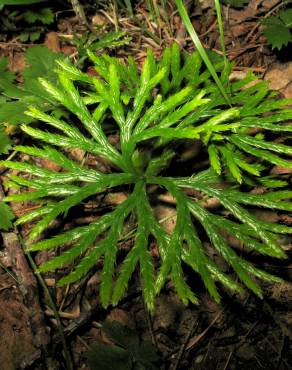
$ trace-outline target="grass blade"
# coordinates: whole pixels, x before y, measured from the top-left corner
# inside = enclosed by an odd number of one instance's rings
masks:
[[[207,67],[214,80],[227,103],[227,104],[231,106],[231,101],[227,94],[227,93],[220,80],[213,65],[208,56],[197,34],[193,27],[185,7],[182,0],[176,0],[176,4],[184,24],[192,39],[196,47]]]

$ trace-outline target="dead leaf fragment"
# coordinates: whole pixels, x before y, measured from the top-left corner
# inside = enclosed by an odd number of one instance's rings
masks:
[[[92,25],[95,26],[103,26],[107,23],[107,19],[102,15],[101,14],[97,14],[93,16],[91,20],[92,21]]]
[[[8,59],[8,66],[9,70],[16,73],[20,72],[24,70],[26,66],[26,62],[25,58],[24,53],[16,52],[12,54],[11,54]]]
[[[270,88],[273,90],[280,90],[281,92],[291,83],[292,79],[292,62],[291,62],[283,64],[279,63],[274,64],[266,73],[264,77],[264,79],[270,81]]]
[[[58,34],[55,32],[49,32],[46,37],[45,44],[47,47],[49,49],[55,52],[60,52],[61,48],[60,47],[60,42]]]

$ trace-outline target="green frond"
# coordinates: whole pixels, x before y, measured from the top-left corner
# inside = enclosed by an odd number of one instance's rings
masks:
[[[107,79],[108,75],[108,71],[107,64],[101,57],[96,56],[93,52],[88,49],[87,52],[87,53],[89,57],[92,61],[94,63],[94,67],[95,69],[99,74],[101,76],[105,79]]]
[[[94,222],[87,226],[77,227],[73,229],[58,235],[52,238],[43,240],[39,242],[32,244],[28,249],[30,252],[35,251],[53,248],[64,245],[71,242],[74,242],[80,239],[89,235],[93,234],[97,236],[105,231],[110,225],[113,220],[113,214],[107,214],[103,216],[98,221]]]
[[[96,170],[83,167],[66,156],[60,151],[57,150],[52,147],[46,146],[41,149],[36,147],[20,146],[16,146],[14,149],[17,151],[37,157],[44,158],[48,159],[70,172],[67,176],[74,176],[76,180],[92,182],[98,180],[100,177],[100,172]],[[53,172],[54,176],[56,175],[60,175],[60,173]],[[67,175],[62,173],[62,177]]]
[[[220,150],[222,154],[226,164],[231,174],[236,180],[239,184],[240,183],[242,182],[242,178],[241,171],[239,167],[235,161],[233,157],[233,153],[230,151],[225,147],[221,147]]]
[[[61,214],[66,212],[75,205],[81,203],[85,199],[92,195],[100,192],[108,186],[116,186],[127,183],[132,181],[131,175],[123,174],[127,176],[124,177],[122,173],[117,175],[106,175],[99,181],[95,183],[83,186],[74,194],[70,196],[56,204],[50,212],[40,221],[34,226],[29,235],[29,241],[33,241],[40,233],[48,227],[51,221]]]
[[[105,246],[106,248],[104,256],[104,261],[102,273],[102,280],[100,290],[100,295],[101,301],[104,307],[108,306],[110,302],[112,294],[113,277],[116,259],[116,255],[118,251],[117,244],[120,237],[122,233],[123,226],[127,217],[132,210],[135,205],[137,197],[137,187],[130,197],[120,205],[117,208],[114,212],[115,212],[114,222],[111,226],[108,236],[104,240]]]
[[[18,170],[29,174],[38,177],[39,184],[43,183],[48,184],[60,184],[69,182],[80,181],[94,182],[99,180],[101,176],[98,172],[84,169],[80,168],[79,171],[76,167],[73,172],[57,172],[41,168],[35,165],[31,165],[27,163],[14,162],[10,161],[4,161],[0,163],[8,168]],[[29,183],[26,179],[27,185],[22,181],[21,185],[32,186],[32,183]]]
[[[281,144],[269,142],[267,142],[263,140],[259,140],[253,137],[245,135],[237,135],[237,137],[242,143],[250,145],[254,147],[262,149],[266,149],[277,153],[281,153],[289,155],[292,155],[292,148],[288,146]]]
[[[24,132],[31,136],[35,138],[43,141],[52,145],[59,146],[65,148],[79,148],[87,152],[98,155],[102,155],[106,156],[107,154],[103,147],[97,144],[93,141],[84,137],[80,140],[78,139],[68,138],[64,136],[56,134],[52,134],[38,129],[35,129],[29,126],[23,125],[22,124],[21,128]]]
[[[68,270],[68,274],[58,281],[58,285],[70,284],[81,279],[95,266],[101,266],[100,300],[103,308],[111,304],[117,305],[125,294],[132,275],[139,271],[144,301],[149,311],[153,311],[156,297],[169,279],[183,303],[198,303],[195,286],[186,279],[183,266],[187,265],[198,274],[210,295],[216,302],[220,300],[220,283],[235,292],[242,292],[242,283],[260,297],[262,293],[257,278],[277,283],[278,278],[246,261],[231,240],[239,243],[250,252],[277,258],[287,257],[278,242],[283,234],[292,234],[291,226],[259,220],[251,209],[262,207],[291,213],[292,194],[286,177],[280,178],[268,172],[270,164],[292,169],[291,150],[288,144],[292,130],[290,100],[278,99],[277,94],[268,90],[267,81],[248,85],[257,78],[249,73],[243,80],[229,83],[231,107],[226,102],[208,70],[201,70],[202,60],[198,52],[189,55],[181,52],[178,44],[174,43],[171,47],[165,49],[159,61],[150,49],[140,70],[131,56],[127,62],[104,54],[97,56],[87,51],[99,76],[90,76],[67,61],[57,61],[58,85],[40,78],[44,93],[52,105],[41,109],[41,105],[28,107],[26,114],[31,117],[30,124],[20,126],[26,135],[44,143],[44,147],[19,145],[13,149],[33,158],[29,161],[11,160],[1,161],[0,165],[12,170],[5,186],[15,188],[3,201],[28,201],[33,203],[30,211],[17,219],[16,225],[34,221],[26,246],[29,252],[59,248],[58,254],[39,267],[40,273],[58,269]],[[122,203],[108,208],[100,207],[95,220],[84,226],[74,226],[65,232],[54,230],[55,236],[39,239],[56,219],[69,217],[86,202],[106,192],[110,194],[113,190],[123,192],[127,198]],[[186,140],[188,145],[195,141],[200,144],[200,153],[193,161],[202,161],[205,169],[186,177],[170,177],[168,169],[178,165],[182,147]],[[172,196],[175,202],[175,223],[173,231],[166,231],[154,208],[164,192]],[[120,243],[124,242],[129,220],[134,224],[133,243],[120,262]],[[205,245],[206,240],[230,266],[231,271],[223,272]],[[223,61],[214,64],[214,72],[220,74],[224,85],[228,82],[231,64],[222,71]],[[85,159],[80,163],[71,156],[72,148],[85,152]],[[252,187],[263,184],[267,192],[260,195],[251,194]],[[49,160],[56,164],[56,169],[44,168],[38,158]],[[153,258],[149,245],[150,239],[155,245],[158,255]],[[270,139],[285,134],[286,141],[280,144]],[[220,206],[215,210],[208,206],[210,199]],[[61,115],[54,109],[54,101],[60,106]],[[102,160],[101,171],[93,166]],[[259,134],[251,134],[251,128],[259,129]],[[190,163],[190,169],[199,163]]]
[[[244,194],[238,191],[232,190],[224,192],[228,198],[240,203],[253,205],[267,208],[283,210],[290,212],[292,211],[292,202],[287,202],[279,201],[279,199],[284,198],[291,198],[291,191],[286,191],[276,192],[259,195],[251,194]]]
[[[132,56],[128,56],[128,63],[129,67],[128,70],[130,78],[131,78],[132,82],[137,83],[138,83],[139,79],[139,75],[137,66],[133,57]],[[152,50],[151,49],[148,49],[147,52],[148,59],[149,58],[148,54],[148,50]],[[154,59],[154,56],[153,57]]]
[[[233,152],[234,160],[235,164],[243,170],[251,174],[252,175],[256,176],[260,176],[260,173],[258,169],[255,165],[252,165],[248,163],[242,159],[234,153]]]
[[[220,162],[219,152],[216,146],[212,144],[211,143],[208,147],[208,151],[210,162],[210,164],[212,167],[216,172],[216,173],[220,175],[222,171],[221,160]]]
[[[118,74],[116,68],[114,64],[111,64],[109,68],[109,88],[110,106],[109,106],[112,111],[113,116],[115,120],[119,125],[121,129],[125,126],[125,119],[123,107],[120,98],[120,82]]]
[[[214,280],[210,274],[208,267],[208,259],[204,252],[202,243],[201,242],[193,225],[189,216],[189,222],[185,226],[185,239],[189,247],[189,255],[192,260],[196,262],[196,270],[201,277],[205,286],[209,293],[214,299],[214,300],[218,302],[221,300],[214,282]]]
[[[204,192],[209,195],[213,196],[219,199],[220,202],[239,220],[253,229],[267,246],[269,248],[273,251],[274,255],[280,258],[285,258],[285,254],[280,247],[269,234],[267,231],[261,228],[256,218],[243,208],[238,205],[237,202],[232,201],[228,195],[224,194],[216,189],[209,188],[204,190]]]
[[[16,225],[21,225],[21,224],[29,222],[35,219],[45,215],[51,211],[53,207],[53,205],[51,204],[46,206],[39,205],[39,208],[38,208],[19,217],[15,222]]]
[[[185,117],[189,115],[189,113],[193,112],[196,108],[208,103],[210,99],[203,99],[204,96],[206,92],[203,89],[199,94],[195,96],[192,100],[184,104],[180,107],[169,114],[158,124],[158,127],[163,128],[169,127],[175,124]],[[183,129],[181,126],[180,122],[177,126],[181,129]]]
[[[253,146],[246,142],[245,138],[244,140],[240,135],[233,135],[229,138],[234,144],[245,152],[250,154],[256,157],[263,159],[268,162],[284,167],[288,168],[292,168],[292,161],[287,160],[273,154],[266,150],[258,149],[259,146]]]
[[[144,130],[153,122],[160,116],[173,109],[180,104],[184,103],[187,99],[192,91],[191,87],[186,87],[179,92],[171,96],[160,104],[155,104],[150,108],[146,112],[139,121],[135,127],[134,134],[138,134]]]
[[[98,234],[93,229],[93,232],[87,234],[83,237],[80,242],[73,247],[70,248],[61,254],[42,264],[39,268],[39,272],[45,272],[55,270],[63,267],[72,262],[83,254],[89,246],[93,243],[96,238]],[[92,260],[93,264],[86,270],[85,268],[82,273],[80,272],[81,268],[76,272],[76,270],[72,273],[66,276],[66,280],[62,279],[58,281],[58,285],[68,284],[75,281],[79,279],[89,271],[91,267],[95,264],[97,259],[95,254],[95,259]],[[73,280],[75,276],[76,280]]]
[[[208,214],[204,209],[194,202],[189,206],[189,207],[194,216],[200,221],[206,231],[210,240],[216,249],[219,253],[232,267],[239,277],[243,283],[257,295],[261,296],[261,290],[257,283],[249,276],[248,272],[252,272],[247,268],[250,264],[242,262],[246,262],[236,254],[227,244],[222,236],[215,229],[210,221],[210,218]]]
[[[88,74],[81,71],[78,68],[71,64],[66,60],[58,60],[57,63],[60,68],[61,66],[61,70],[66,72],[67,77],[72,79],[72,80],[85,82],[86,83],[92,83],[92,76],[91,78]]]
[[[145,185],[141,182],[141,186],[138,182],[137,186],[139,193],[138,197],[139,205],[136,209],[137,215],[138,226],[136,234],[135,246],[136,246],[139,252],[139,261],[141,277],[142,278],[143,290],[144,299],[148,309],[151,311],[154,309],[154,298],[155,294],[154,287],[154,270],[153,263],[152,259],[148,250],[148,240],[150,233],[150,226],[148,214],[149,209],[147,209],[147,197]]]
[[[46,123],[51,126],[56,128],[61,131],[66,135],[74,139],[78,139],[83,140],[83,136],[79,130],[74,127],[71,126],[64,121],[56,118],[53,116],[45,113],[36,108],[37,107],[30,106],[26,112],[25,113],[30,116],[36,119]]]
[[[67,285],[77,281],[84,277],[96,263],[105,251],[105,246],[104,242],[99,242],[101,243],[96,244],[90,251],[81,261],[71,273],[64,277],[59,280],[57,284],[59,286]],[[88,236],[88,239],[91,239],[91,236]]]
[[[112,302],[115,307],[124,295],[128,285],[130,279],[138,263],[140,251],[136,243],[132,248],[127,255],[120,269],[118,278],[117,279],[112,296]]]
[[[184,79],[189,81],[191,83],[193,87],[195,87],[199,84],[200,80],[200,76],[202,63],[202,60],[198,52],[195,52],[191,54],[186,56],[184,65],[182,69],[181,75],[182,75],[181,81]]]
[[[206,132],[210,130],[213,130],[215,126],[217,126],[222,123],[228,121],[232,120],[236,118],[239,118],[240,114],[240,113],[239,109],[235,108],[231,108],[229,109],[224,111],[206,121],[205,123],[197,127],[196,128],[197,132]]]
[[[165,49],[163,52],[162,57],[158,65],[158,69],[165,69],[166,72],[164,78],[161,80],[160,85],[161,83],[161,88],[163,95],[166,95],[168,92],[170,88],[169,74],[170,70],[171,58],[171,49],[169,48],[165,48]]]
[[[143,65],[140,84],[135,95],[133,105],[133,110],[128,112],[127,118],[126,127],[132,128],[136,122],[145,106],[145,103],[149,97],[151,92],[160,82],[165,76],[166,72],[165,68],[160,69],[151,79],[150,76],[150,67],[147,58]]]

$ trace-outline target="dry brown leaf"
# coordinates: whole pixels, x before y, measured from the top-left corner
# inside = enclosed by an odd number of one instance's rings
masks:
[[[49,49],[55,52],[60,52],[61,48],[60,47],[60,42],[58,34],[55,32],[49,32],[46,37],[45,44],[47,47]]]

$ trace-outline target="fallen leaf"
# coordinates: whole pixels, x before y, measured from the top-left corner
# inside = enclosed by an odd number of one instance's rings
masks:
[[[49,32],[46,37],[45,44],[48,48],[49,49],[55,52],[57,52],[61,51],[60,44],[60,42],[58,34],[55,32]]]

